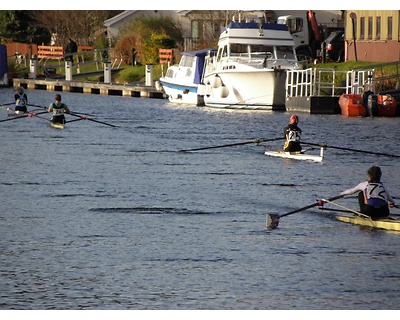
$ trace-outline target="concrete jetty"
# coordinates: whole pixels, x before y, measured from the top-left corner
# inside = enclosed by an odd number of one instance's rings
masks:
[[[83,81],[68,81],[56,79],[33,79],[13,78],[13,87],[22,87],[26,89],[37,90],[59,91],[92,94],[124,96],[147,98],[153,98],[164,99],[164,95],[162,91],[157,90],[154,86],[149,86],[138,84],[118,84]]]

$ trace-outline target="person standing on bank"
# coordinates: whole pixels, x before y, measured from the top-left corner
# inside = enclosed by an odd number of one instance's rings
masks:
[[[353,188],[345,190],[338,195],[343,196],[353,194],[359,191],[358,195],[358,199],[360,210],[360,212],[373,218],[377,218],[388,217],[390,213],[389,208],[394,207],[395,203],[393,199],[384,185],[381,181],[382,172],[379,166],[371,166],[367,171],[367,181],[362,182]]]
[[[299,119],[297,115],[292,115],[289,121],[289,123],[284,129],[284,136],[286,140],[285,139],[284,147],[283,151],[288,152],[301,152],[302,148],[300,143],[302,130],[301,132],[301,130],[298,126]]]
[[[27,108],[28,98],[22,87],[18,87],[16,90],[15,96],[15,111],[26,112],[27,112]]]
[[[68,39],[68,43],[65,48],[65,61],[69,61],[73,62],[73,53],[76,53],[78,50],[77,44],[72,39]]]
[[[48,112],[53,112],[53,115],[50,121],[53,123],[56,123],[65,124],[65,118],[64,113],[70,113],[70,112],[69,108],[65,104],[61,102],[61,95],[56,93],[55,98],[55,102],[51,103],[48,109]]]

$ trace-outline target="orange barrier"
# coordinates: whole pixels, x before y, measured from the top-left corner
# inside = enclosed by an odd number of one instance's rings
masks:
[[[63,58],[63,47],[61,46],[38,46],[38,58],[41,59],[54,59],[59,60]]]
[[[46,59],[52,59],[59,60],[63,59],[64,52],[64,48],[61,46],[38,46],[38,58],[41,59],[45,58]],[[78,46],[78,51],[88,51],[93,50],[93,46]]]
[[[160,64],[164,64],[173,63],[173,49],[159,49],[159,60]]]

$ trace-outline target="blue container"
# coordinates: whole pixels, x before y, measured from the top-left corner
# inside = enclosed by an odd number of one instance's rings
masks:
[[[4,79],[5,73],[6,75],[8,71],[7,60],[7,49],[6,45],[0,44],[0,81],[3,81]]]

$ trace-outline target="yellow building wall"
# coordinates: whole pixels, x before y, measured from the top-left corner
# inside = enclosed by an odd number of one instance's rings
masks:
[[[399,30],[400,10],[348,10],[345,14],[345,39],[346,61],[358,59],[356,60],[383,62],[400,61],[400,37]],[[355,24],[356,30],[356,47],[355,49],[353,38],[353,22],[350,16],[352,12],[356,14]],[[376,25],[377,17],[381,18],[380,38],[376,38]],[[388,17],[392,17],[392,38],[388,40]],[[371,16],[372,18],[372,38],[368,38],[368,21]],[[361,31],[360,22],[362,17],[364,17],[364,38],[361,38]]]

